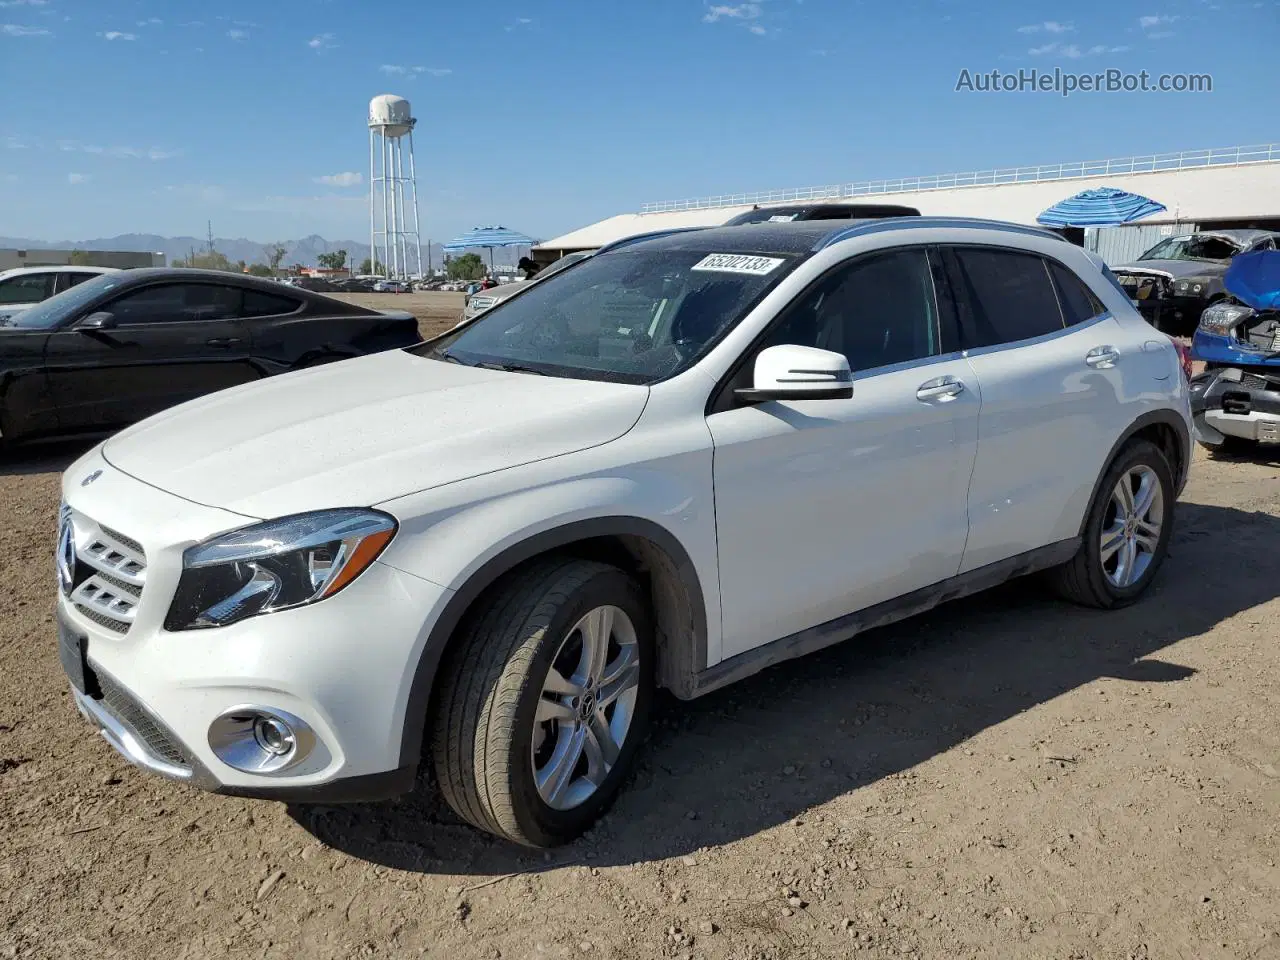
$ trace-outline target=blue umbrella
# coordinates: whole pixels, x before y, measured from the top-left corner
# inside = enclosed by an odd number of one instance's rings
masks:
[[[488,226],[484,227],[476,227],[467,233],[444,244],[443,249],[447,251],[453,251],[481,247],[489,248],[492,269],[493,264],[493,248],[498,247],[533,245],[534,240],[528,236],[502,226]]]
[[[1047,226],[1070,227],[1086,227],[1109,226],[1129,223],[1166,210],[1165,206],[1146,197],[1110,187],[1102,187],[1084,191],[1055,204],[1041,213],[1037,218],[1038,222]]]
[[[1249,307],[1259,311],[1280,309],[1280,251],[1259,251],[1233,257],[1224,276],[1224,284],[1228,292]]]

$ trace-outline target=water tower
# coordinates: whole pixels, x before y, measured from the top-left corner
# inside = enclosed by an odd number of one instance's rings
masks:
[[[372,258],[376,271],[387,277],[402,279],[422,274],[422,266],[413,142],[413,130],[416,124],[409,101],[399,96],[385,94],[374,97],[370,102],[368,124],[370,136],[370,214]],[[408,174],[405,173],[405,143],[407,137]],[[378,272],[376,264],[382,264],[382,270]]]

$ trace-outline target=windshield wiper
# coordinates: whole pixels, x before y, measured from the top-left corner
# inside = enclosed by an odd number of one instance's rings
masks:
[[[432,358],[446,362],[464,365],[469,365],[464,361],[457,357],[451,354],[445,349],[434,348],[426,354]]]
[[[506,372],[512,372],[525,373],[542,376],[546,376],[546,372],[531,367],[514,364],[481,361],[474,364],[477,367],[487,369],[500,370]]]

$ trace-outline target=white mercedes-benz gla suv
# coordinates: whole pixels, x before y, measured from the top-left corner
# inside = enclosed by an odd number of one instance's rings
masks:
[[[412,790],[421,763],[457,812],[478,827],[526,845],[551,846],[578,836],[609,805],[631,767],[657,687],[691,699],[779,662],[1019,575],[1045,571],[1069,599],[1105,609],[1134,602],[1150,584],[1164,558],[1189,460],[1189,401],[1174,343],[1150,327],[1091,255],[1045,231],[995,222],[912,217],[877,221],[770,223],[649,235],[602,250],[432,342],[236,387],[161,413],[103,442],[65,472],[57,553],[59,650],[81,712],[134,764],[219,793],[294,801],[370,800]]]

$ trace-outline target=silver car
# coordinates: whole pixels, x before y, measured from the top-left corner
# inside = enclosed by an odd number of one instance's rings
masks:
[[[522,290],[592,255],[593,251],[584,251],[567,254],[546,267],[530,279],[501,285],[485,290],[481,290],[466,299],[460,323],[466,323]]]

